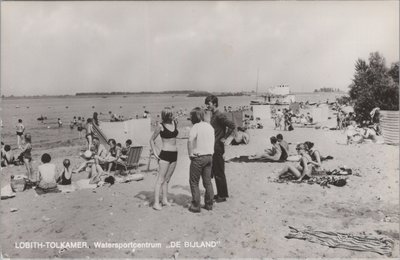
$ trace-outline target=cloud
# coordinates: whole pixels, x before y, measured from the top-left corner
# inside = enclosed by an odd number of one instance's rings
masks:
[[[186,89],[202,89],[214,91],[226,91],[255,90],[257,69],[261,70],[259,86],[265,88],[279,84],[289,84],[293,91],[312,91],[323,86],[346,89],[354,72],[354,63],[357,58],[367,58],[370,52],[380,51],[389,63],[399,60],[398,48],[399,44],[398,2],[360,2],[268,2],[174,2],[61,2],[2,2],[1,82],[4,95],[69,94],[86,91],[128,91]]]

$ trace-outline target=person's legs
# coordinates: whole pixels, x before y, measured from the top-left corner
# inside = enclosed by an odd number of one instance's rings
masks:
[[[87,136],[88,145],[88,149],[89,151],[92,145],[92,136],[90,135]]]
[[[32,166],[29,159],[28,158],[24,158],[23,160],[27,170],[27,178],[31,181],[33,181],[32,176],[33,178],[32,174],[33,176],[33,171]]]
[[[200,195],[199,182],[202,171],[202,169],[201,158],[192,158],[190,166],[190,170],[189,183],[192,195],[192,203],[191,208],[195,210],[200,210]]]
[[[163,183],[162,184],[162,204],[166,206],[171,206],[171,205],[168,201],[167,194],[168,196],[168,185],[174,171],[177,163],[176,161],[170,163]]]
[[[17,147],[20,148],[21,140],[20,135],[17,134]]]
[[[153,208],[157,210],[161,210],[162,207],[161,206],[159,200],[160,191],[162,183],[164,182],[167,171],[170,163],[168,161],[160,160],[159,163],[159,170],[157,178],[155,185],[154,194],[154,199]]]
[[[226,198],[228,197],[228,193],[227,184],[226,180],[224,163],[223,154],[218,152],[213,154],[212,169],[212,175],[214,176],[217,189],[217,194],[219,198]]]
[[[212,158],[212,157],[213,156],[207,156],[203,159],[205,159],[205,165],[203,166],[202,173],[202,179],[203,185],[205,189],[205,195],[204,199],[205,203],[205,208],[210,210],[211,209],[212,209],[214,193],[212,184],[211,179]]]

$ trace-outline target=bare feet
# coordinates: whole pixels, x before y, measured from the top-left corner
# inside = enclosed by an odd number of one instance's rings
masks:
[[[171,203],[166,200],[163,200],[162,203],[163,206],[168,206],[168,207],[172,206]]]
[[[158,203],[154,203],[153,205],[153,209],[157,210],[161,210],[162,208],[162,206]]]

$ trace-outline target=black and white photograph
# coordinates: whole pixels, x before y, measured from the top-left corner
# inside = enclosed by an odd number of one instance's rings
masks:
[[[11,1],[1,1],[0,76],[1,192],[0,215],[0,259],[87,259],[92,258],[149,259],[241,259],[246,258],[285,259],[396,259],[400,258],[399,155],[399,1]]]

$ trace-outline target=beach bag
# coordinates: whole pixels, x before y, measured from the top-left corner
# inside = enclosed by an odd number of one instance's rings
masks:
[[[16,192],[21,192],[25,190],[27,182],[26,181],[25,176],[21,175],[17,175],[15,176],[11,176],[11,180],[10,185],[13,191]]]
[[[293,131],[294,129],[292,125],[290,124],[288,128],[288,131]]]

